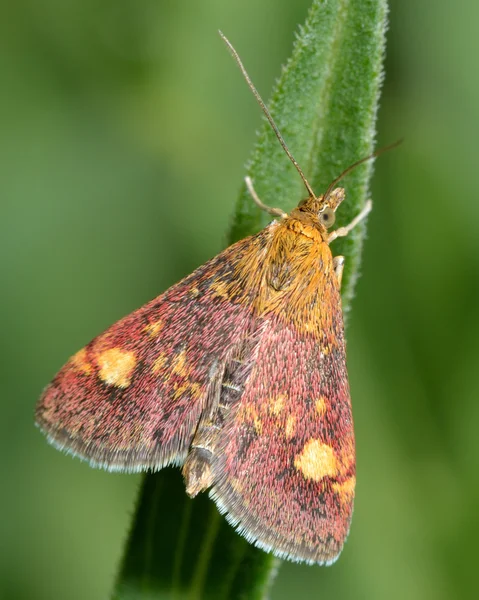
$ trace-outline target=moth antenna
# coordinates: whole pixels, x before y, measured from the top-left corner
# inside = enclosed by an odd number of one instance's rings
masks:
[[[371,154],[357,161],[345,169],[339,176],[334,179],[328,187],[323,197],[323,203],[327,200],[332,191],[341,180],[354,169],[361,164],[379,156],[380,155],[396,147],[402,143],[403,139],[402,138],[387,146],[383,147]]]
[[[231,53],[241,71],[243,76],[256,99],[274,132],[282,147],[288,157],[298,172],[311,198],[316,198],[316,196],[299,165],[288,148],[268,109],[251,80],[237,52],[231,43],[220,30],[219,34]]]

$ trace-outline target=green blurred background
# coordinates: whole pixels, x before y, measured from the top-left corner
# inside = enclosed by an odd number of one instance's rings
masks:
[[[256,84],[266,97],[290,50],[296,25],[304,20],[310,1],[263,0],[182,2],[151,0],[18,0],[0,7],[0,134],[1,388],[0,599],[103,599],[109,595],[131,514],[140,477],[99,472],[52,449],[33,425],[33,408],[39,393],[66,358],[112,322],[147,301],[222,248],[229,219],[260,120],[259,110],[215,31],[220,27],[235,43]],[[479,3],[469,0],[463,2],[396,0],[392,1],[386,79],[379,117],[379,144],[405,136],[405,145],[378,160],[373,185],[374,207],[348,333],[349,361],[358,450],[358,496],[350,538],[338,563],[329,568],[283,564],[271,593],[272,600],[291,598],[382,599],[472,598],[477,587],[479,476],[479,310],[479,214],[477,165],[479,86],[477,66]]]

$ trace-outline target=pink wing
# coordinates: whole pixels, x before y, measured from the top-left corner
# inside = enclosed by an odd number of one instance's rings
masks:
[[[249,363],[228,384],[240,390],[239,401],[228,411],[212,463],[214,485],[211,494],[226,517],[249,541],[284,558],[320,563],[331,563],[338,557],[348,533],[352,514],[355,482],[355,448],[339,289],[335,280],[329,276],[318,291],[318,300],[323,308],[321,318],[329,319],[327,328],[324,323],[316,330],[321,334],[302,331],[287,319],[288,312],[279,310],[257,321],[259,338]]]
[[[70,359],[43,393],[36,410],[36,422],[54,445],[108,469],[134,471],[160,468],[171,463],[180,464],[184,461],[202,411],[222,372],[222,367],[229,350],[241,339],[252,318],[250,306],[233,293],[225,291],[225,283],[234,279],[235,266],[258,240],[262,245],[267,229],[255,236],[241,241],[214,258],[162,295],[113,325]]]

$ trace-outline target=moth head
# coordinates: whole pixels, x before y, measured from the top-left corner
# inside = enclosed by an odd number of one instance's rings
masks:
[[[322,226],[327,229],[333,225],[335,221],[335,212],[345,197],[345,192],[344,188],[335,188],[326,195],[318,197],[310,197],[300,202],[298,206],[298,210],[303,213],[308,213],[317,219]]]

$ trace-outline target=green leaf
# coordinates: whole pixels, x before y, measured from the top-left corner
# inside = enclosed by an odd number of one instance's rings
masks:
[[[306,22],[298,34],[291,57],[278,80],[269,106],[272,114],[288,146],[318,194],[349,165],[372,152],[378,101],[382,79],[387,9],[386,0],[318,0],[313,3]],[[183,599],[259,599],[265,597],[278,561],[245,541],[226,522],[205,493],[193,500],[186,497],[179,470],[166,469],[159,473],[146,475],[114,594],[117,600],[154,598]],[[248,171],[264,204],[289,210],[307,195],[299,176],[285,155],[269,126],[265,121],[256,144]],[[333,253],[345,255],[346,265],[343,280],[343,309],[349,308],[358,271],[365,228],[364,222],[346,238],[333,242]],[[339,225],[348,223],[360,210],[367,198],[372,162],[367,162],[349,174],[342,183],[346,189],[347,198],[338,211]],[[254,233],[268,223],[270,217],[256,207],[243,186],[237,205],[229,237],[230,242]]]
[[[263,553],[266,560],[254,561],[254,554],[260,550],[249,551],[252,547],[229,526],[205,493],[193,500],[186,496],[180,470],[167,468],[159,473],[145,475],[135,517],[114,598],[125,600],[158,598],[198,600],[205,598],[220,599],[261,598],[271,578],[271,568],[275,560]]]

